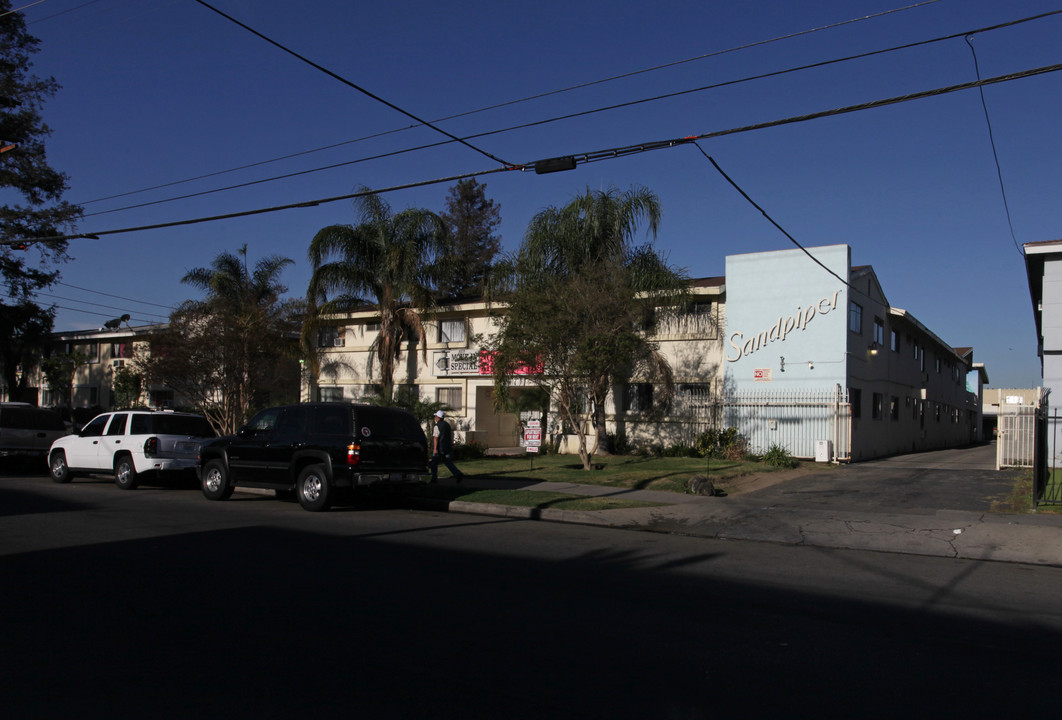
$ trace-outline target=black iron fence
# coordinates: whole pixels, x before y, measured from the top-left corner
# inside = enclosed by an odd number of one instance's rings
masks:
[[[1044,504],[1062,504],[1062,413],[1057,409],[1048,410],[1045,406],[1043,411],[1037,414],[1035,438],[1035,454],[1033,466],[1033,506]]]

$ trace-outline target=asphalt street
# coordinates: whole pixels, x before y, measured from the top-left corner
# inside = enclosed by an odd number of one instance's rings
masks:
[[[548,717],[678,718],[816,716],[896,717],[901,714],[971,716],[1052,712],[1058,703],[1035,684],[1050,681],[1062,630],[1057,595],[1062,569],[1049,567],[620,531],[608,528],[360,504],[317,515],[262,495],[238,494],[225,503],[208,503],[195,489],[156,486],[123,493],[106,477],[56,486],[46,478],[0,477],[0,690],[6,718],[243,718]]]

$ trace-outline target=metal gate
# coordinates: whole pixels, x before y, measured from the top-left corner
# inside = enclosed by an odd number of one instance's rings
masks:
[[[1037,406],[1021,405],[1023,406],[1003,406],[998,417],[996,469],[1020,467],[1033,467],[1036,459],[1037,439],[1037,426],[1041,419],[1044,408]]]
[[[725,425],[737,428],[739,433],[748,439],[750,452],[761,454],[767,452],[772,445],[783,447],[795,458],[811,459],[819,457],[819,443],[829,442],[829,459],[835,461],[849,461],[851,457],[851,406],[848,400],[847,391],[838,386],[834,390],[760,391],[737,392],[727,396],[724,402]]]

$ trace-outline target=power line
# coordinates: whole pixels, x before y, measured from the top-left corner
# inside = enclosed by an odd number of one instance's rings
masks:
[[[980,98],[986,121],[992,153],[995,165],[1007,222],[1014,246],[1018,253],[1024,257],[1022,250],[1017,241],[1010,210],[996,145],[991,121],[984,93],[983,87],[979,87]],[[980,79],[981,75],[976,50],[969,36],[964,39],[972,52],[976,76]]]
[[[702,140],[793,124],[934,97],[959,91],[1052,73],[1062,70],[1062,64],[1055,64],[986,79],[973,81],[884,99],[724,130],[708,132],[677,138],[647,142],[566,156],[559,160],[570,160],[570,169],[578,165],[680,146]],[[492,169],[415,182],[301,202],[211,216],[133,227],[74,234],[29,238],[27,242],[41,242],[80,239],[97,239],[101,236],[182,226],[269,213],[299,208],[311,207],[364,196],[420,187],[473,177],[516,170],[526,171],[548,166],[556,158],[540,160],[522,165]]]
[[[739,84],[832,65],[970,36],[1004,28],[1062,13],[1062,9],[1016,20],[934,38],[783,69],[644,98],[556,116],[465,136],[465,140],[475,139],[608,111],[615,110]],[[310,174],[445,145],[453,141],[439,141],[328,165],[162,199],[120,207],[83,215],[83,217],[92,217],[173,202]],[[108,199],[122,196],[112,196]]]
[[[835,271],[828,267],[812,254],[798,241],[777,222],[738,185],[718,164],[714,159],[706,153],[699,143],[695,142],[693,144],[700,152],[713,166],[725,180],[755,208],[775,227],[783,234],[806,255],[813,261],[843,283],[846,287],[851,287],[846,279],[840,277]]]
[[[704,54],[659,65],[532,95],[487,106],[435,119],[432,123],[443,122],[589,87],[705,59],[765,45],[834,28],[932,4],[940,0],[928,0],[911,5],[834,23]],[[86,205],[196,181],[332,149],[414,129],[419,125],[410,125],[349,140],[218,171],[77,203],[81,205]],[[479,137],[474,135],[464,139]]]
[[[478,147],[471,144],[428,121],[424,120],[326,68],[261,33],[231,16],[219,10],[203,0],[194,0],[199,4],[303,62],[365,95],[433,130],[504,166],[510,166],[511,164]]]
[[[173,306],[134,299],[103,292],[82,287],[59,281],[56,281],[56,284],[91,293],[104,296],[136,303],[146,305],[150,305],[170,310],[176,310]]]

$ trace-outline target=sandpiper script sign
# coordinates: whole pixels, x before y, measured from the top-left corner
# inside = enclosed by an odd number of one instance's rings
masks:
[[[838,298],[841,291],[837,289],[831,297],[827,296],[805,306],[796,307],[796,312],[786,316],[781,314],[772,325],[751,336],[746,336],[740,331],[732,332],[729,337],[729,348],[726,358],[727,362],[736,362],[742,358],[750,355],[773,342],[784,342],[790,333],[805,331],[816,315],[825,315],[837,308]]]

